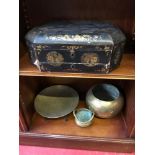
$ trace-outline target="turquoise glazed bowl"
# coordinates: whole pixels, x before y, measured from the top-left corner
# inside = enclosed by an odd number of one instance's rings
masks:
[[[92,121],[94,117],[94,112],[91,111],[91,110],[84,108],[79,108],[81,109],[77,109],[73,111],[73,116],[74,114],[76,124],[81,127],[86,127],[92,124]]]

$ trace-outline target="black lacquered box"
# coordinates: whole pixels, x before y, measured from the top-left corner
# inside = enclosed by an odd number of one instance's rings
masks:
[[[27,33],[26,37],[26,41],[29,51],[32,63],[37,66],[40,71],[59,72],[80,72],[103,73],[108,73],[114,69],[119,66],[122,56],[124,49],[125,41],[125,37],[121,30],[117,27],[107,23],[102,22],[82,21],[68,21],[64,22],[55,22],[45,25],[38,27],[33,28],[32,30]]]

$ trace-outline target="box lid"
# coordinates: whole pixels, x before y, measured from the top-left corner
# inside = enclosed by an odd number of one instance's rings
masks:
[[[97,45],[116,44],[125,40],[125,36],[124,35],[119,28],[116,27],[111,24],[106,23],[102,22],[82,21],[68,21],[64,22],[53,22],[42,26],[36,27],[29,31],[26,36],[26,40],[30,41],[31,43],[38,44],[75,44],[88,45],[90,44]]]

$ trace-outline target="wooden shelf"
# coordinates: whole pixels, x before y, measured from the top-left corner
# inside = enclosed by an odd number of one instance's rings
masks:
[[[124,54],[123,58],[119,67],[110,73],[108,74],[101,74],[83,73],[77,73],[53,72],[40,72],[37,68],[36,66],[32,65],[29,58],[27,52],[25,55],[24,54],[20,60],[20,64],[19,75],[22,76],[37,76],[54,77],[65,77],[70,78],[68,77],[81,78],[91,78],[108,79],[125,79],[134,80],[135,78],[135,65],[134,54]]]
[[[35,133],[27,132],[20,132],[20,137],[19,135],[20,143],[21,145],[25,145],[38,146],[45,147],[60,148],[71,149],[90,150],[94,151],[99,150],[97,151],[112,152],[127,152],[129,153],[134,152],[134,146],[135,142],[134,139],[126,139],[128,138],[122,139],[104,138],[87,137],[75,136],[54,135],[48,134]]]
[[[94,118],[93,123],[92,125],[86,128],[82,128],[77,126],[74,121],[74,118],[72,114],[68,115],[67,120],[66,122],[65,118],[53,119],[46,119],[35,113],[33,117],[33,120],[29,131],[34,133],[38,133],[56,135],[63,135],[91,137],[110,138],[126,138],[127,136],[127,131],[121,115],[111,119],[106,119]]]
[[[35,133],[47,134],[56,135],[63,135],[76,136],[91,137],[110,138],[126,138],[127,136],[127,129],[125,125],[125,123],[123,119],[123,115],[121,114],[113,118],[109,119],[103,119],[95,117],[94,116],[93,123],[91,126],[84,128],[82,128],[76,125],[74,119],[74,117],[72,113],[68,115],[65,117],[54,119],[47,119],[43,117],[36,113],[35,113],[32,120],[31,126],[29,131]],[[85,107],[85,103],[84,102],[80,102],[79,105],[81,107]]]

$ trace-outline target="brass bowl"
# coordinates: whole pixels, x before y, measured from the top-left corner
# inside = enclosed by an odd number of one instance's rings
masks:
[[[124,99],[120,91],[114,86],[110,84],[98,84],[100,85],[96,85],[89,89],[86,96],[86,103],[89,108],[90,109],[95,112],[95,116],[102,118],[111,118],[117,115],[122,109],[124,103]]]
[[[38,113],[42,116],[48,118],[57,118],[62,117],[72,112],[77,106],[79,102],[79,96],[77,92],[72,88],[68,86],[62,85],[54,85],[47,88],[46,88],[39,93],[36,97],[34,102],[34,106],[37,113]]]
[[[87,127],[92,124],[92,121],[94,117],[94,112],[93,112],[88,109],[84,108],[79,108],[81,109],[77,109],[73,111],[73,116],[74,114],[76,124],[81,127]]]

